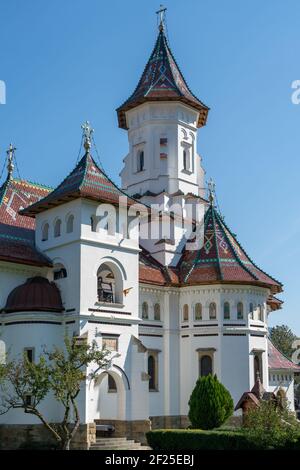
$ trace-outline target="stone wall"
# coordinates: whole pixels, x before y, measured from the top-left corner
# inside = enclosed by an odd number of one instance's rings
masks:
[[[38,448],[53,449],[57,447],[56,441],[49,431],[45,427],[43,424],[22,425],[16,425],[2,424],[0,427],[0,450],[13,450],[25,448],[30,449]],[[90,444],[96,441],[96,427],[94,423],[88,423],[90,424],[80,425],[78,430],[71,445],[71,449],[88,449]]]
[[[188,427],[190,423],[187,416],[183,416],[177,415],[175,416],[158,416],[150,417],[151,423],[151,428],[154,429],[184,429]]]
[[[127,437],[128,439],[132,439],[143,444],[147,443],[145,434],[151,429],[151,425],[150,420],[143,420],[123,421],[119,420],[99,419],[96,420],[96,424],[109,424],[114,426],[115,430],[112,436],[115,437]]]

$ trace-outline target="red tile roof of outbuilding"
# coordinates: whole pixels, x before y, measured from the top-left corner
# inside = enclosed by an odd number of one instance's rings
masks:
[[[289,359],[284,356],[274,345],[269,338],[268,343],[268,359],[269,369],[280,370],[284,370],[284,369],[288,370],[292,370],[296,372],[300,372],[300,367]]]

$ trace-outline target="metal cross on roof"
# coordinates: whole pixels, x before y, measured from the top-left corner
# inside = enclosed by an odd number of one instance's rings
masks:
[[[84,143],[84,148],[85,148],[88,153],[91,147],[91,137],[94,131],[94,130],[90,125],[89,121],[86,121],[81,127],[83,131]]]
[[[16,149],[12,143],[10,143],[9,148],[6,152],[8,157],[7,156],[8,160],[7,166],[8,174],[9,179],[11,177],[14,169],[14,162],[13,164],[14,157],[14,153]]]
[[[160,5],[160,9],[156,12],[157,16],[158,14],[160,19],[159,27],[160,31],[162,31],[164,27],[165,11],[166,13],[167,8],[162,5]]]
[[[213,179],[211,177],[208,183],[209,199],[211,204],[213,204],[215,197],[215,189],[216,185]]]

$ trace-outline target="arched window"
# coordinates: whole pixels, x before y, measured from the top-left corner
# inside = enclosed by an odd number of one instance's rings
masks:
[[[223,309],[224,318],[225,320],[230,319],[230,306],[229,302],[225,302],[224,305],[224,311]]]
[[[71,213],[67,219],[67,223],[66,230],[67,233],[72,233],[74,228],[74,217]]]
[[[60,279],[67,278],[67,271],[63,265],[61,264],[56,264],[54,267],[53,276],[54,280],[58,280]]]
[[[200,375],[201,377],[206,376],[210,374],[212,374],[212,360],[211,356],[207,355],[203,355],[200,359]]]
[[[195,305],[194,316],[195,320],[202,320],[202,307],[201,303],[196,303]]]
[[[122,303],[123,297],[123,286],[121,274],[111,268],[108,264],[104,263],[99,268],[97,274],[98,301],[102,302],[113,303]]]
[[[254,312],[254,308],[253,303],[250,303],[249,306],[249,312],[250,318],[252,321],[254,317],[253,316]]]
[[[209,318],[212,319],[216,319],[217,315],[217,311],[216,304],[215,302],[211,302],[209,306]]]
[[[148,356],[148,365],[149,385],[149,390],[152,391],[157,391],[158,389],[158,384],[157,357],[155,357],[153,353]]]
[[[261,362],[261,358],[260,356],[256,354],[254,357],[254,381],[255,383],[258,377],[259,377],[262,383],[263,381],[262,373]]]
[[[189,319],[189,308],[187,304],[186,303],[183,307],[183,321],[188,321]]]
[[[59,237],[61,234],[61,220],[59,219],[57,219],[54,226],[54,237]]]
[[[42,241],[47,241],[49,237],[49,224],[47,223],[45,223],[42,230]]]
[[[156,303],[154,306],[154,320],[160,321],[158,320],[162,319],[160,317],[160,304]]]
[[[113,391],[113,393],[117,392],[117,386],[115,380],[111,374],[108,374],[108,392],[112,393]]]
[[[259,303],[258,308],[258,318],[260,321],[264,321],[263,309],[261,305]]]
[[[144,170],[144,152],[145,151],[141,150],[138,152],[137,161],[137,171],[140,172]]]
[[[237,319],[243,319],[243,304],[242,302],[238,302],[237,307]]]
[[[148,307],[148,303],[147,302],[143,302],[142,307],[142,318],[144,319],[148,319],[149,317]]]

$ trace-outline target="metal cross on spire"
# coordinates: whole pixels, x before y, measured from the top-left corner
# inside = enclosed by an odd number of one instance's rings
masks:
[[[7,164],[8,178],[12,178],[11,177],[13,173],[14,167],[13,159],[14,161],[14,155],[16,148],[12,143],[10,143],[9,148],[6,152],[7,154]]]
[[[94,130],[90,125],[89,121],[86,121],[81,127],[83,131],[84,145],[84,147],[87,153],[89,153],[91,146],[91,137],[94,131]]]
[[[213,205],[215,198],[215,189],[216,185],[213,179],[211,177],[208,183],[209,199],[209,200],[212,206]]]
[[[168,8],[164,7],[161,3],[160,8],[156,13],[158,16],[159,14],[159,30],[162,31],[163,31],[164,27],[165,13],[167,9]]]

